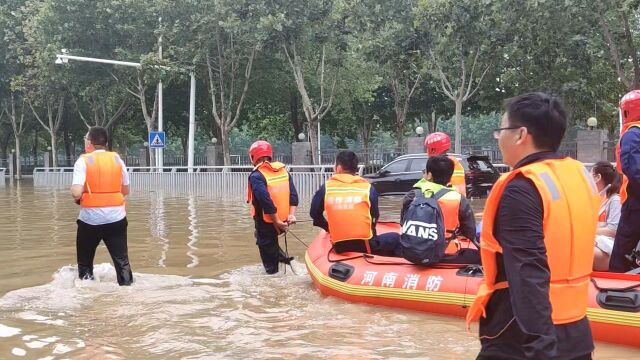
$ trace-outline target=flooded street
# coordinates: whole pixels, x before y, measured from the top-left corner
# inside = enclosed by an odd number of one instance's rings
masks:
[[[244,203],[218,201],[203,197],[174,197],[157,192],[134,194],[128,199],[129,251],[135,282],[131,287],[118,287],[106,248],[101,244],[96,255],[95,281],[78,281],[75,263],[75,221],[79,209],[66,190],[36,189],[28,180],[20,184],[0,187],[0,252],[3,264],[0,268],[0,359],[248,359],[252,358],[317,359],[474,359],[479,349],[475,328],[467,334],[462,320],[394,309],[352,304],[338,299],[322,297],[313,286],[302,261],[306,248],[291,235],[288,239],[289,252],[298,259],[292,268],[273,277],[264,274],[253,235],[253,224]],[[637,350],[597,343],[596,359],[637,359]],[[317,232],[308,221],[306,203],[297,211],[300,222],[291,232],[306,243],[310,243]],[[398,220],[400,204],[398,198],[382,199],[381,220]],[[479,212],[482,203],[474,205]]]

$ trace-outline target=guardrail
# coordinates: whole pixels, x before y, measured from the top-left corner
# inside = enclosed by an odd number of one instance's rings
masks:
[[[202,166],[198,167],[131,167],[127,169],[129,174],[131,192],[161,192],[171,194],[190,194],[220,198],[244,199],[246,195],[248,177],[253,168],[249,166]],[[333,174],[333,164],[317,166],[307,165],[295,165],[287,166],[300,197],[310,199],[318,188]],[[73,176],[73,168],[65,167],[63,168],[35,168],[33,175],[34,186],[51,187],[67,187],[71,185]],[[362,173],[362,166],[359,172]]]

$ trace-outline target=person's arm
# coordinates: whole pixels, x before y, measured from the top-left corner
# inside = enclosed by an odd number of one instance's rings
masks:
[[[256,201],[262,210],[265,215],[276,214],[277,210],[268,192],[266,180],[263,175],[256,171],[249,176],[249,180],[253,194],[254,201]]]
[[[400,223],[404,223],[404,216],[410,205],[413,201],[415,199],[416,193],[416,189],[412,189],[404,195],[402,202],[402,205],[400,217]]]
[[[373,186],[371,186],[370,189],[369,198],[371,206],[370,211],[373,223],[376,224],[378,221],[380,216],[378,202],[378,196],[377,192]]]
[[[474,242],[476,234],[476,226],[475,217],[472,209],[469,202],[465,197],[461,197],[461,200],[458,213],[460,228],[459,228],[461,235]]]
[[[73,177],[70,192],[74,200],[77,202],[80,200],[84,191],[84,186],[86,179],[86,165],[83,157],[80,157],[74,165]]]
[[[624,174],[633,185],[634,189],[640,189],[640,129],[631,127],[623,136],[620,142],[620,158],[622,171]]]
[[[313,196],[310,208],[310,216],[313,220],[313,225],[321,228],[328,232],[329,230],[328,223],[323,213],[324,211],[325,185],[322,185]]]
[[[262,213],[269,218],[274,225],[281,231],[286,232],[288,228],[287,224],[281,221],[277,216],[277,210],[268,192],[266,180],[262,174],[256,171],[249,176],[249,180],[253,193],[254,201],[256,201],[262,210]]]
[[[122,168],[122,182],[121,191],[122,195],[126,196],[129,195],[130,191],[130,183],[129,174],[127,170],[126,166],[123,161],[118,154],[118,160],[120,161]]]
[[[299,204],[299,199],[298,194],[293,181],[291,174],[289,174],[289,189],[290,193],[289,204],[290,204],[289,211],[289,216],[287,220],[288,224],[295,224],[297,221],[295,214],[297,207]]]
[[[507,185],[501,198],[496,218],[496,237],[503,250],[503,261],[510,294],[511,305],[517,324],[525,335],[523,350],[529,359],[546,359],[555,358],[557,351],[557,337],[551,317],[551,306],[549,298],[550,276],[543,231],[543,209],[542,200],[537,190],[531,181],[522,177],[517,177]]]
[[[596,233],[598,235],[603,235],[611,237],[615,237],[617,230],[620,217],[621,213],[621,205],[619,196],[614,195],[610,198],[608,208],[606,222],[604,226],[597,228]]]

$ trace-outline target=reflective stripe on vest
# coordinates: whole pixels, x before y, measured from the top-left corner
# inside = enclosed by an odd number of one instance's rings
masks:
[[[258,171],[264,176],[267,186],[267,190],[276,209],[276,214],[279,220],[284,222],[288,219],[290,207],[290,178],[289,174],[286,170],[284,164],[279,162],[263,162],[255,167],[253,171]],[[252,217],[256,215],[255,205],[253,202],[253,193],[250,182],[248,183],[247,196],[247,201],[250,205],[250,213]],[[266,214],[262,214],[263,220],[267,223],[272,223],[271,218]]]
[[[366,243],[366,248],[369,249],[368,242],[373,235],[372,226],[370,195],[370,191],[371,185],[364,179],[358,176],[346,174],[335,174],[326,182],[324,203],[329,229],[330,237],[333,244],[343,241],[352,240],[364,240]]]
[[[458,191],[449,191],[437,200],[442,212],[447,237],[454,233],[460,226],[459,219],[459,209],[462,196]],[[432,197],[434,193],[445,187],[438,187],[441,185],[434,187],[425,180],[422,180],[415,184],[423,193],[425,197]]]
[[[627,189],[628,183],[628,179],[622,172],[622,168],[620,158],[620,142],[623,136],[629,129],[633,127],[640,128],[640,121],[633,122],[623,125],[620,134],[620,139],[616,146],[615,150],[616,160],[616,167],[618,171],[622,176],[622,182],[621,187],[619,192],[621,203],[622,205],[628,197]]]
[[[594,243],[600,199],[595,189],[595,185],[582,164],[569,158],[558,160],[547,160],[528,165],[501,176],[491,192],[485,207],[481,237],[481,257],[485,275],[485,279],[478,289],[478,293],[467,314],[467,325],[485,315],[485,307],[494,291],[508,284],[495,283],[498,270],[496,254],[502,252],[502,248],[494,236],[493,229],[500,199],[506,186],[516,175],[520,174],[532,181],[540,194],[544,208],[543,221],[544,241],[551,275],[549,297],[552,308],[552,320],[554,324],[564,324],[582,319],[586,315],[588,287],[592,264]]]
[[[448,156],[454,163],[454,171],[450,181],[451,187],[461,194],[466,197],[466,188],[465,173],[464,168],[460,162],[456,157],[452,156]]]
[[[84,189],[80,202],[81,207],[86,208],[109,207],[121,206],[125,204],[125,200],[122,192],[122,165],[117,154],[114,152],[101,151],[83,155],[82,156],[86,166],[86,177]]]

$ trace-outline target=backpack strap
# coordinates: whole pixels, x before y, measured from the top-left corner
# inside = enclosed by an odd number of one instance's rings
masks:
[[[436,192],[433,196],[434,199],[437,200],[441,198],[443,196],[451,191],[455,191],[446,187]]]

